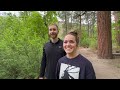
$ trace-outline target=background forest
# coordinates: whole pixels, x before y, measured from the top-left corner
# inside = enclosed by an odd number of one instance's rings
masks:
[[[49,40],[48,33],[48,25],[52,23],[54,23],[58,24],[60,32],[59,35],[60,38],[63,39],[65,34],[71,30],[75,30],[79,33],[80,41],[80,47],[89,48],[93,50],[97,50],[98,52],[98,58],[113,58],[113,53],[120,53],[120,12],[118,11],[98,11],[100,12],[94,11],[16,11],[19,15],[14,14],[10,12],[5,13],[0,13],[0,79],[37,79],[39,75],[40,65],[42,54],[42,49],[44,44]]]

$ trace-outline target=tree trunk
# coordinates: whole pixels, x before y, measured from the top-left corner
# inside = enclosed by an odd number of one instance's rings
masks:
[[[98,58],[103,59],[112,59],[113,58],[112,53],[112,45],[111,30],[111,12],[109,11],[98,11],[97,14],[97,22],[98,36]]]
[[[67,35],[67,14],[65,10],[65,23],[66,33]]]
[[[92,24],[91,29],[92,37],[94,37],[94,31],[95,21],[96,23],[95,19],[96,17],[95,16],[96,12],[93,12]]]
[[[115,28],[116,33],[117,31],[116,36],[117,46],[120,46],[120,24],[118,24],[118,22],[120,19],[120,14],[119,16],[120,12],[119,11],[115,11],[113,12],[114,16],[116,25]]]
[[[72,13],[74,12],[72,10],[71,15],[71,29],[72,29],[73,17]]]
[[[79,16],[79,20],[80,28],[78,32],[79,34],[79,40],[81,41],[82,34],[81,25],[81,16]]]
[[[86,18],[87,24],[87,29],[86,29],[88,33],[88,38],[90,33],[89,31],[90,27],[89,29],[89,14],[86,14]]]

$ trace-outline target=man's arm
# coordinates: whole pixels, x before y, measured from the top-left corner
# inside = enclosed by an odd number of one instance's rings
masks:
[[[40,74],[39,79],[43,79],[45,71],[46,65],[46,58],[45,49],[43,47],[43,54],[41,64],[40,70]]]
[[[58,61],[56,68],[56,73],[55,71],[56,77],[56,79],[59,79],[60,67],[60,65]]]

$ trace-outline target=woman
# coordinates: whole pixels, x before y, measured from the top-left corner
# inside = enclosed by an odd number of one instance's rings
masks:
[[[59,59],[58,64],[57,62],[56,74],[56,78],[59,79],[96,79],[96,75],[95,74],[94,69],[91,62],[83,56],[82,55],[78,53],[77,49],[78,49],[79,40],[77,32],[73,31],[71,32],[69,32],[65,37],[63,43],[63,47],[66,53],[66,56],[63,57]]]

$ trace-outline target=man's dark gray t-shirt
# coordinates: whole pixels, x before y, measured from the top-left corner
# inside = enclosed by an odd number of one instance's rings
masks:
[[[43,55],[41,63],[40,73],[40,77],[43,77],[44,76],[48,79],[55,79],[55,75],[56,67],[58,60],[66,54],[64,50],[63,49],[63,42],[60,38],[56,43],[53,43],[50,41],[45,44],[43,50]]]

